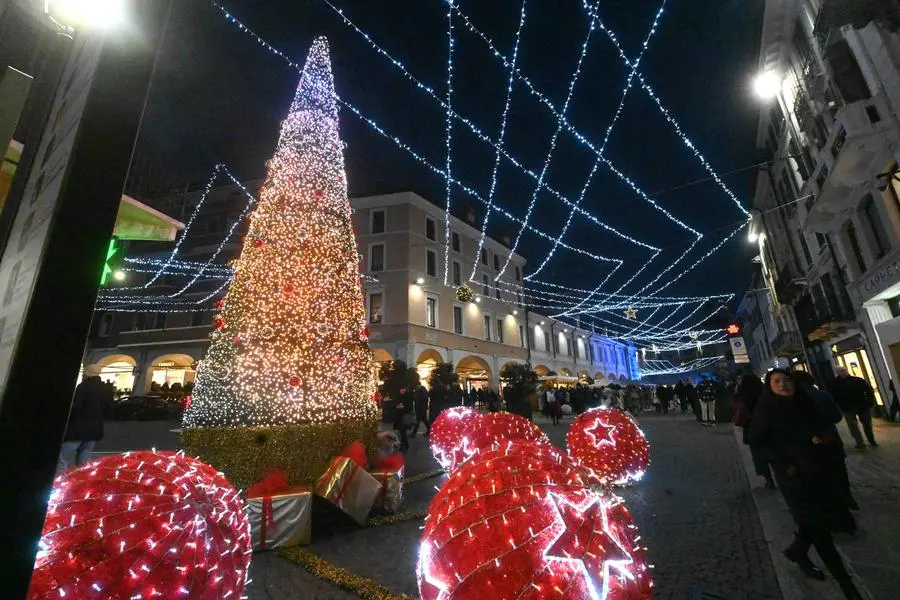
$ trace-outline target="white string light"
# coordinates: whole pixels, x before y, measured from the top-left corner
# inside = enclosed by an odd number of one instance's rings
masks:
[[[448,42],[447,81],[445,131],[445,142],[446,148],[445,171],[448,176],[445,180],[445,216],[444,223],[445,227],[444,276],[444,285],[448,283],[451,236],[450,220],[451,196],[452,186],[450,182],[450,176],[452,172],[452,122],[453,66],[454,37],[453,32],[453,15],[452,8],[447,10]],[[451,8],[453,0],[450,0]],[[490,213],[489,209],[486,214]]]
[[[519,22],[515,39],[511,66],[508,70],[509,73],[507,83],[506,98],[502,114],[498,142],[500,149],[504,145],[509,111],[514,83],[514,69],[517,60],[522,31],[525,23],[527,0],[522,0]],[[473,267],[469,280],[475,280],[479,256],[484,245],[488,221],[497,183],[497,176],[501,153],[499,147],[495,153],[495,158],[491,176],[491,182],[488,197],[488,209],[485,214],[475,254],[476,260],[473,260]],[[452,0],[449,2],[451,13],[454,5]]]

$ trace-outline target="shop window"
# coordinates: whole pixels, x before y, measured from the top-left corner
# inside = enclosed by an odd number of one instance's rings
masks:
[[[452,232],[451,236],[452,250],[456,252],[460,252],[461,246],[459,232]]]
[[[385,270],[385,249],[384,244],[372,244],[370,247],[370,253],[369,268],[370,272],[380,272]]]
[[[491,324],[492,320],[490,315],[487,314],[483,316],[484,328],[484,339],[487,341],[491,341],[492,337],[491,332]]]
[[[497,341],[503,344],[504,340],[504,336],[503,319],[497,319]]]
[[[888,299],[887,303],[892,316],[894,318],[900,317],[900,296],[896,296]]]
[[[463,308],[460,306],[454,306],[453,308],[454,328],[454,332],[459,335],[463,335]]]
[[[437,277],[437,256],[435,251],[428,249],[426,252],[426,272],[428,276],[433,277]]]
[[[453,285],[459,287],[461,284],[461,265],[459,261],[452,261],[452,281]]]
[[[383,294],[379,292],[377,293],[371,293],[369,296],[368,308],[369,318],[369,322],[373,324],[378,324],[382,322],[383,318]]]
[[[386,228],[386,210],[372,210],[371,215],[370,234],[380,234],[385,232]]]
[[[436,241],[436,224],[435,220],[427,217],[425,221],[426,225],[426,236],[428,240]]]
[[[860,208],[861,214],[864,215],[866,224],[874,241],[877,248],[876,258],[884,257],[889,249],[890,245],[886,230],[880,217],[871,194],[867,194],[864,198]]]
[[[426,326],[433,328],[437,328],[437,298],[431,296],[427,296],[425,301],[426,311]]]

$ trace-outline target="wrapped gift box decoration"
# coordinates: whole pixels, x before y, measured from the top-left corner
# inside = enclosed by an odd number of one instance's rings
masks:
[[[306,545],[310,543],[311,530],[312,488],[307,486],[293,488],[271,495],[247,498],[248,515],[250,520],[253,550],[263,550],[300,545]]]
[[[382,487],[381,483],[357,464],[354,460],[344,456],[334,458],[325,473],[318,480],[315,487],[315,494],[331,503],[340,509],[360,525],[364,525],[371,509]]]
[[[381,510],[394,513],[398,511],[402,505],[403,493],[403,488],[404,466],[397,469],[374,469],[370,471],[370,474],[381,483],[381,488],[375,502],[375,507]]]

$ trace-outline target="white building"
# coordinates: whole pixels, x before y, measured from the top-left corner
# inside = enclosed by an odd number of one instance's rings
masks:
[[[370,276],[366,289],[366,300],[371,332],[370,341],[377,361],[400,360],[417,368],[424,379],[437,362],[452,362],[467,386],[499,388],[499,374],[507,363],[530,361],[540,376],[552,372],[562,375],[621,380],[639,379],[634,348],[529,310],[523,305],[523,273],[526,260],[490,236],[483,239],[472,215],[468,222],[451,216],[449,224],[449,252],[445,260],[447,233],[444,210],[412,192],[353,198],[354,224],[363,261],[361,270]],[[473,302],[461,302],[456,293],[462,284],[469,284],[477,296]],[[509,256],[511,262],[498,283],[494,281]]]
[[[767,150],[772,161],[759,175],[755,199],[760,232],[760,254],[766,281],[772,293],[774,315],[784,344],[794,346],[799,334],[803,349],[792,348],[798,361],[807,365],[821,379],[828,380],[835,364],[869,380],[882,395],[897,372],[892,352],[900,340],[897,301],[900,291],[900,184],[895,177],[900,156],[900,39],[900,7],[895,0],[767,0],[759,65],[758,90],[768,101],[760,115],[758,146]],[[776,353],[782,344],[773,339]]]

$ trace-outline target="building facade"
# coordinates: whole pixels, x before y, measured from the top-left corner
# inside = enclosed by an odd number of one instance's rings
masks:
[[[398,359],[417,369],[424,381],[438,362],[452,362],[464,386],[500,389],[500,374],[505,364],[531,362],[537,373],[625,382],[640,379],[636,348],[528,309],[523,279],[525,259],[497,240],[481,235],[472,214],[463,219],[451,216],[447,224],[444,210],[412,192],[352,198],[354,228],[357,236],[371,346],[376,364]],[[227,279],[203,278],[184,293],[185,277],[162,276],[151,282],[155,269],[171,254],[171,247],[133,246],[128,253],[145,261],[147,273],[137,273],[125,284],[157,297],[174,294],[179,305],[161,303],[158,311],[135,312],[126,305],[98,311],[84,363],[100,365],[103,379],[113,379],[119,389],[131,389],[136,395],[148,392],[153,384],[193,382],[196,364],[205,354],[211,329],[213,300],[223,294]],[[206,193],[198,186],[146,202],[190,224],[190,233],[178,249],[178,259],[200,265],[212,259],[219,266],[239,254],[242,217],[248,205],[247,190],[254,192],[258,183],[219,186]],[[457,291],[465,284],[476,294],[470,301],[461,301]]]
[[[759,66],[767,103],[761,111],[757,142],[770,161],[759,172],[754,200],[756,231],[768,303],[777,331],[769,340],[774,355],[813,372],[823,384],[832,378],[834,367],[840,365],[869,381],[878,392],[879,403],[897,371],[890,349],[900,340],[891,322],[899,313],[891,307],[900,291],[900,273],[894,282],[892,264],[900,255],[900,202],[898,198],[897,163],[900,156],[900,57],[900,5],[894,0],[860,0],[851,3],[833,0],[769,0],[766,5]]]

